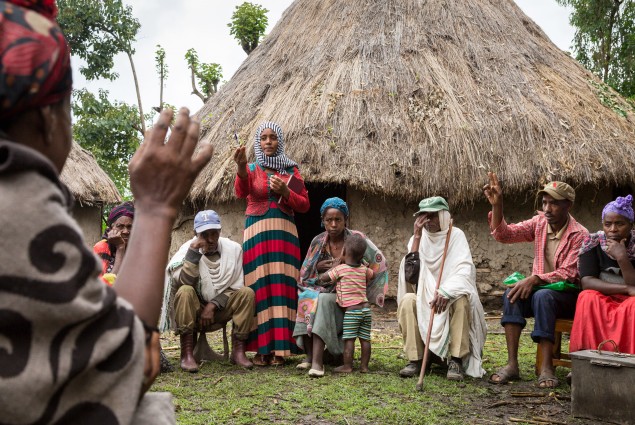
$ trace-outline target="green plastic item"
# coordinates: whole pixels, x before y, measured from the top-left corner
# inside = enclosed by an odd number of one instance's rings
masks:
[[[557,281],[559,282],[550,283],[545,285],[534,287],[534,290],[543,289],[549,289],[562,292],[566,292],[579,291],[579,288],[575,285],[567,281]],[[526,278],[526,276],[519,272],[515,272],[503,280],[504,285],[508,285],[515,284],[521,280]]]

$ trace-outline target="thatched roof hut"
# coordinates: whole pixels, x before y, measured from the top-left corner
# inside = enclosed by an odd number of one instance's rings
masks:
[[[235,166],[232,159],[234,129],[248,143],[248,156],[252,151],[253,132],[260,122],[273,119],[284,127],[288,155],[301,164],[301,173],[310,184],[344,185],[348,193],[359,191],[359,200],[385,198],[392,206],[396,199],[402,206],[430,195],[444,194],[455,209],[466,210],[481,201],[486,170],[497,170],[508,193],[526,194],[543,182],[556,178],[578,186],[602,187],[635,181],[635,108],[603,84],[566,53],[558,49],[512,0],[476,0],[469,2],[450,2],[439,0],[392,0],[372,1],[350,0],[296,0],[264,41],[244,62],[227,84],[197,113],[202,123],[202,141],[215,144],[215,158],[192,188],[191,199],[213,204],[232,201]]]
[[[69,188],[75,199],[75,206],[72,214],[82,228],[87,244],[91,246],[98,241],[101,234],[101,218],[104,204],[110,204],[121,202],[121,197],[114,183],[100,167],[92,154],[74,142],[71,151],[60,177],[63,183]]]

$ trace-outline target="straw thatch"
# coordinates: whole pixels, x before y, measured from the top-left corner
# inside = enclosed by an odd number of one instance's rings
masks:
[[[449,196],[453,204],[471,203],[481,198],[486,170],[497,170],[509,191],[522,191],[554,177],[577,185],[587,183],[598,185],[635,181],[635,110],[551,42],[542,31],[510,0],[443,1],[439,0],[295,0],[263,43],[244,62],[232,78],[198,113],[203,128],[202,141],[214,143],[217,154],[190,192],[193,200],[225,201],[232,198],[235,167],[232,158],[234,129],[246,141],[252,158],[253,131],[264,119],[278,122],[286,132],[287,154],[301,164],[301,173],[310,182],[343,183],[371,194],[390,195],[413,201],[431,193]]]
[[[61,174],[61,180],[69,189],[74,196],[76,201],[84,205],[94,205],[100,202],[111,204],[121,202],[121,197],[117,189],[112,181],[108,176],[99,166],[93,155],[88,151],[79,146],[74,141],[71,151]]]

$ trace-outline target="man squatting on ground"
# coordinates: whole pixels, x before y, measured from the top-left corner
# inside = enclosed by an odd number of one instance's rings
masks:
[[[496,174],[489,172],[489,183],[484,188],[485,195],[492,206],[492,210],[488,216],[489,225],[493,236],[497,241],[505,243],[534,242],[534,258],[532,275],[518,282],[503,294],[503,313],[501,324],[505,330],[508,355],[507,365],[490,376],[489,383],[500,384],[519,378],[518,351],[520,334],[526,323],[525,317],[535,317],[535,324],[531,337],[539,346],[543,360],[537,384],[542,388],[553,388],[559,385],[552,364],[555,324],[557,318],[573,318],[578,292],[561,292],[549,289],[539,289],[542,285],[563,281],[579,284],[578,255],[583,241],[588,235],[588,231],[569,214],[576,196],[574,189],[566,183],[553,181],[547,184],[538,193],[542,203],[542,211],[530,219],[516,224],[507,224],[504,219],[502,190]]]
[[[466,237],[461,229],[454,227],[451,232],[439,290],[435,292],[436,283],[440,273],[444,249],[451,218],[446,200],[438,196],[422,200],[419,205],[419,211],[415,213],[414,234],[408,244],[409,252],[401,262],[398,285],[398,320],[404,343],[404,350],[409,362],[400,372],[401,377],[411,377],[419,374],[425,348],[424,344],[429,321],[431,308],[435,310],[429,348],[437,358],[448,359],[447,380],[462,380],[465,373],[473,377],[480,377],[485,374],[481,357],[487,331],[483,310],[476,286],[476,275],[471,253]]]
[[[194,221],[195,237],[181,246],[168,265],[168,284],[166,284],[166,296],[171,294],[173,285],[177,288],[173,303],[173,315],[176,333],[180,335],[181,353],[180,365],[183,370],[191,372],[198,372],[198,365],[193,354],[195,333],[216,330],[214,325],[223,324],[232,319],[232,349],[230,360],[234,363],[246,368],[254,366],[246,357],[244,343],[251,329],[254,312],[254,291],[244,286],[242,245],[220,236],[221,224],[219,215],[213,210],[197,212]],[[163,314],[161,327],[165,329],[168,318]]]

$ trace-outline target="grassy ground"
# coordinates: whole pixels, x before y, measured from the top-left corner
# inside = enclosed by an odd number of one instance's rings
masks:
[[[426,378],[424,392],[415,391],[416,379],[401,379],[397,373],[406,363],[401,354],[401,338],[398,332],[394,312],[374,311],[374,321],[372,337],[373,349],[369,374],[354,373],[344,376],[331,374],[332,367],[328,366],[324,378],[312,379],[294,366],[303,360],[301,356],[289,358],[285,367],[257,368],[247,371],[225,362],[204,363],[197,374],[183,373],[178,368],[178,339],[164,334],[162,344],[177,371],[159,376],[153,388],[156,391],[169,391],[174,395],[178,422],[182,424],[255,424],[264,423],[287,424],[472,424],[535,423],[546,418],[552,423],[581,424],[588,423],[570,417],[569,387],[563,382],[568,370],[560,368],[557,373],[563,383],[555,392],[536,388],[534,370],[535,347],[527,334],[523,334],[521,342],[521,381],[505,386],[489,385],[485,379],[466,379],[462,384],[445,380],[445,370],[436,366]],[[486,343],[484,357],[488,374],[506,363],[506,353],[504,337],[495,319],[487,321],[492,328]],[[207,336],[213,350],[222,351],[221,332]],[[518,392],[535,393],[535,397],[513,397]]]

